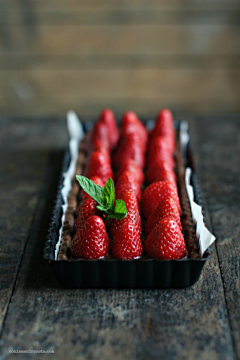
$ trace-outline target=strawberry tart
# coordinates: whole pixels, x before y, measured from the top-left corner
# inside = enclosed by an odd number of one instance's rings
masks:
[[[181,155],[177,133],[171,111],[167,109],[163,109],[158,113],[154,128],[149,132],[134,112],[129,111],[122,115],[120,127],[117,126],[114,114],[110,109],[103,110],[93,128],[85,137],[79,148],[79,156],[71,190],[68,197],[68,206],[64,223],[58,260],[74,260],[81,259],[90,260],[103,259],[136,260],[143,257],[153,259],[165,260],[189,258],[199,258],[197,239],[184,179],[185,169]]]

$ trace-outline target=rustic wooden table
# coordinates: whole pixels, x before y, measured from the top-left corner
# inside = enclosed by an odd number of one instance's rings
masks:
[[[217,238],[216,245],[212,246],[211,256],[205,267],[199,280],[194,286],[180,290],[167,289],[163,290],[68,290],[61,287],[54,278],[51,267],[43,258],[43,249],[61,168],[62,160],[68,137],[64,119],[24,119],[0,118],[0,144],[0,202],[1,206],[0,227],[1,231],[0,244],[0,317],[1,345],[0,359],[16,358],[11,350],[53,350],[55,354],[35,355],[35,358],[58,359],[72,358],[87,359],[220,359],[227,360],[240,359],[240,288],[239,271],[240,245],[240,169],[239,165],[240,143],[240,116],[214,116],[210,117],[189,118],[191,138],[202,192],[208,212],[207,220]],[[29,354],[18,354],[19,358],[31,358]]]

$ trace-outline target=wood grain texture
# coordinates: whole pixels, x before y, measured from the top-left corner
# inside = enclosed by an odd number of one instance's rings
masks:
[[[69,8],[82,9],[90,9],[94,8],[106,10],[111,9],[120,9],[124,8],[129,9],[136,9],[140,8],[147,9],[159,9],[163,10],[176,8],[177,7],[195,8],[199,9],[204,7],[207,8],[213,8],[217,9],[222,8],[228,9],[235,8],[239,8],[239,0],[195,0],[194,2],[190,0],[173,0],[169,2],[168,0],[149,0],[146,4],[146,0],[118,0],[114,1],[108,0],[92,0],[91,4],[86,0],[67,0],[50,0],[52,1],[44,0],[33,0],[27,3],[30,6],[39,10],[40,9],[47,11],[48,10],[62,9],[67,11]],[[6,2],[3,0],[0,1],[1,6],[3,6],[7,9],[26,9],[26,3],[27,2],[20,2],[17,0],[9,0]]]
[[[64,114],[70,107],[86,115],[93,115],[104,107],[112,107],[118,114],[130,108],[145,114],[155,113],[160,105],[170,107],[179,112],[194,112],[200,114],[218,111],[230,112],[239,110],[239,66],[240,30],[239,22],[240,4],[235,0],[184,1],[180,0],[120,1],[92,1],[60,0],[42,1],[38,0],[24,1],[12,0],[6,1],[0,0],[0,112],[4,114],[38,115],[43,114]],[[191,75],[185,70],[194,71]]]
[[[33,139],[33,138],[39,128],[35,127],[27,128],[27,123],[10,122],[6,120],[0,120],[1,131],[0,132],[0,155],[1,159],[0,170],[0,185],[1,189],[0,196],[1,208],[0,227],[1,231],[0,246],[0,269],[1,273],[0,286],[0,334],[2,331],[3,323],[14,286],[32,221],[42,189],[42,184],[46,179],[45,169],[48,165],[51,154],[47,149],[51,135],[51,141],[60,140],[60,137],[55,136],[53,129],[46,128],[49,135],[48,142],[45,133],[43,138]],[[49,183],[51,183],[53,179],[48,179]],[[57,165],[60,161],[55,159]],[[60,136],[63,137],[64,133]],[[44,130],[42,126],[41,130]]]
[[[80,113],[90,115],[98,112],[104,107],[110,107],[120,115],[128,109],[151,115],[155,113],[162,107],[168,106],[177,111],[186,109],[190,111],[194,109],[202,112],[207,111],[216,103],[219,109],[239,108],[240,73],[238,69],[225,71],[224,69],[188,69],[184,68],[176,69],[161,68],[153,69],[87,69],[81,70],[67,69],[55,70],[40,68],[24,71],[0,71],[0,77],[2,81],[0,91],[0,98],[4,110],[4,105],[14,101],[16,106],[12,109],[13,113],[20,114],[35,112],[39,113],[42,108],[42,113],[57,114],[64,114],[71,107]],[[43,109],[42,104],[46,104]]]
[[[43,355],[48,359],[54,358],[63,359],[67,357],[83,359],[173,359],[214,359],[233,360],[240,358],[236,350],[239,343],[237,324],[239,295],[236,288],[239,278],[239,272],[237,255],[239,230],[237,223],[239,215],[239,202],[231,194],[233,189],[238,190],[236,179],[239,175],[239,168],[235,166],[232,176],[229,158],[239,145],[239,118],[206,118],[189,118],[192,144],[195,155],[198,172],[205,195],[205,202],[210,208],[210,213],[218,240],[217,246],[220,263],[214,246],[210,257],[198,282],[192,287],[180,290],[73,290],[66,290],[57,284],[49,265],[41,256],[53,203],[53,189],[58,179],[59,150],[59,143],[50,140],[50,136],[46,133],[50,128],[58,139],[64,139],[65,133],[63,123],[58,127],[59,121],[51,122],[51,126],[46,122],[42,121],[34,125],[24,122],[26,131],[35,134],[35,142],[30,141],[30,137],[26,137],[25,146],[30,153],[35,144],[45,144],[48,153],[56,153],[49,166],[46,162],[39,167],[52,185],[45,181],[39,184],[42,190],[34,218],[13,294],[4,325],[1,343],[4,359],[12,358],[9,350],[20,349],[43,350],[54,350],[55,354]],[[229,159],[223,176],[221,169],[224,156]],[[229,185],[229,179],[235,174],[235,185]],[[25,209],[25,202],[20,201],[18,211]],[[36,171],[30,167],[28,178]],[[236,165],[237,154],[231,162]],[[219,251],[221,246],[226,248],[224,252]],[[230,226],[224,231],[228,220]],[[9,128],[5,120],[6,133]],[[42,140],[45,133],[48,140]],[[233,201],[229,206],[229,197]],[[225,156],[224,150],[229,147]],[[16,121],[11,126],[16,127]],[[223,274],[224,288],[221,276]],[[15,167],[12,174],[16,174]],[[229,240],[225,238],[227,232]]]
[[[206,196],[208,200],[208,207],[211,214],[211,219],[214,233],[218,239],[216,245],[224,287],[230,324],[233,337],[233,342],[236,353],[237,359],[240,359],[240,330],[239,326],[240,320],[240,273],[239,269],[240,247],[240,229],[239,222],[240,210],[239,163],[240,141],[239,137],[240,129],[240,119],[237,115],[235,118],[221,117],[214,117],[206,119],[202,119],[202,126],[197,125],[197,119],[192,126],[192,132],[197,149],[196,154],[199,169],[198,173]],[[195,135],[198,130],[198,136]]]
[[[1,70],[24,70],[41,68],[42,69],[54,70],[70,69],[75,70],[94,69],[123,69],[136,69],[140,72],[141,69],[158,69],[162,68],[167,69],[202,69],[209,70],[216,69],[235,70],[239,69],[239,56],[233,54],[227,55],[191,54],[162,55],[136,54],[94,54],[94,56],[90,54],[67,54],[63,55],[41,54],[28,54],[20,53],[15,53],[8,53],[0,55],[0,66]]]
[[[154,55],[165,54],[215,54],[222,55],[239,54],[240,42],[240,26],[236,25],[200,24],[194,25],[113,25],[90,26],[85,25],[81,26],[73,25],[57,26],[45,26],[33,27],[31,32],[27,27],[21,26],[13,26],[4,29],[12,40],[8,42],[8,46],[1,46],[0,50],[0,54],[12,51],[21,53],[26,52],[38,54],[44,53],[57,54],[80,53],[93,54],[97,53],[102,54],[130,54],[141,53]]]
[[[69,6],[68,8],[64,9],[58,6],[47,9],[40,9],[36,11],[30,8],[5,10],[5,16],[0,16],[0,25],[10,26],[17,25],[24,25],[30,28],[33,26],[54,25],[130,25],[142,25],[146,24],[150,25],[169,24],[191,24],[195,25],[200,24],[218,24],[227,25],[231,19],[231,25],[239,25],[238,19],[240,7],[236,8],[220,9],[218,7],[212,8],[204,5],[198,8],[190,7],[175,7],[171,9],[164,10],[156,7],[142,7],[128,8],[120,7],[116,9],[110,6],[106,8],[93,7],[85,9],[82,7],[77,9]]]

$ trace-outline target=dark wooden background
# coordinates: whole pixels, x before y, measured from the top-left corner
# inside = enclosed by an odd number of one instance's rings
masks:
[[[0,114],[26,115],[65,114],[68,109],[72,108],[82,115],[95,115],[104,107],[110,107],[118,114],[130,108],[142,114],[154,115],[161,107],[166,106],[179,114],[186,113],[197,113],[236,112],[240,110],[240,26],[239,22],[240,4],[239,0],[114,0],[0,0]]]

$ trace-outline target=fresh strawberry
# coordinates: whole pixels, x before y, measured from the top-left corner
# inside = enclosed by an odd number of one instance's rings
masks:
[[[142,202],[142,212],[144,217],[147,218],[151,215],[160,202],[166,197],[171,197],[176,203],[179,213],[180,215],[181,213],[181,208],[179,199],[177,191],[175,187],[170,183],[166,181],[158,181],[160,182],[155,182],[148,186],[143,193]]]
[[[143,124],[139,119],[137,115],[132,111],[127,111],[123,116],[121,126],[122,124],[122,133],[125,134],[133,134],[137,132],[140,136],[142,140],[142,141],[146,146],[146,144],[148,140],[148,133],[146,128]]]
[[[156,124],[149,136],[149,142],[152,142],[156,137],[160,136],[164,136],[167,138],[167,142],[168,142],[172,153],[174,152],[175,148],[175,134],[173,117],[171,111],[168,109],[162,109],[159,113],[157,117]]]
[[[147,182],[150,184],[154,182],[161,181],[166,181],[171,182],[175,187],[176,185],[176,176],[173,170],[171,169],[163,169],[160,167],[159,167],[157,163],[155,163],[147,170],[146,177]]]
[[[116,168],[120,168],[123,162],[127,159],[133,159],[137,164],[140,168],[143,168],[145,164],[145,148],[146,148],[138,133],[132,133],[134,134],[122,135],[121,137],[113,159],[113,166]]]
[[[90,133],[88,140],[89,140],[88,143],[87,148],[88,152],[90,152],[94,151],[95,147],[95,143],[100,140],[104,145],[107,149],[110,149],[110,142],[109,138],[108,129],[107,125],[105,123],[97,122],[94,126]]]
[[[104,187],[104,183],[103,183],[102,179],[97,176],[94,176],[89,179],[92,180],[95,184],[100,186],[103,187]],[[83,188],[80,193],[80,195],[82,199],[82,200],[87,199],[92,199],[92,197],[85,192],[84,193]]]
[[[174,219],[170,218],[163,218],[153,230],[147,238],[145,242],[145,249],[149,257],[162,260],[180,259],[186,256],[186,247],[184,239],[180,229],[177,223]]]
[[[104,184],[107,182],[108,178],[112,178],[113,180],[113,174],[111,166],[109,162],[109,160],[105,155],[98,151],[94,151],[88,161],[85,170],[84,175],[89,178],[94,177],[92,176],[97,176],[101,178]]]
[[[96,216],[90,216],[78,230],[73,238],[71,246],[71,253],[73,257],[82,258],[89,260],[97,259],[105,257],[108,254],[110,246],[109,239],[107,235],[105,225],[103,221],[100,217]]]
[[[133,159],[126,159],[122,164],[115,178],[116,183],[117,181],[117,180],[122,173],[122,172],[127,170],[128,171],[132,172],[136,178],[141,187],[144,181],[144,175],[142,170],[136,163]]]
[[[168,143],[168,136],[164,135],[157,135],[157,133],[153,135],[155,135],[148,144],[148,153],[152,154],[151,153],[153,150],[154,152],[158,149],[160,150],[164,150],[171,153],[171,144]]]
[[[178,210],[175,202],[172,198],[168,197],[165,197],[159,204],[150,216],[148,217],[147,222],[145,226],[145,235],[149,235],[151,232],[159,222],[161,220],[164,218],[169,217],[174,218],[177,223],[181,231],[182,231],[182,227]]]
[[[97,202],[94,200],[90,198],[88,199],[86,199],[81,202],[77,210],[77,218],[75,219],[74,228],[75,232],[77,231],[79,227],[81,227],[90,216],[94,215],[101,216],[101,214],[100,210],[97,209]]]
[[[127,214],[126,217],[121,220],[113,219],[111,219],[109,227],[109,235],[113,237],[121,228],[125,222],[130,222],[134,224],[138,232],[139,236],[141,236],[142,230],[141,224],[141,220],[138,202],[135,194],[131,191],[127,191],[122,198],[126,205],[127,210]]]
[[[119,230],[114,236],[113,238],[112,249],[112,255],[116,258],[122,260],[132,260],[137,258],[141,256],[143,252],[143,248],[142,246],[141,239],[135,226],[135,225],[130,222],[125,222]]]
[[[119,131],[116,122],[114,114],[111,109],[104,109],[100,115],[99,120],[102,123],[106,124],[108,129],[108,135],[109,139],[110,147],[113,148],[117,145],[119,138]]]
[[[166,137],[162,136],[159,136],[149,143],[148,150],[148,155],[147,164],[148,168],[151,165],[152,161],[156,161],[157,159],[161,159],[166,161],[172,166],[170,167],[174,167],[175,164],[171,151],[170,151],[168,142],[166,141]]]
[[[173,172],[173,170],[172,168],[166,161],[157,159],[159,160],[157,160],[152,162],[152,163],[147,170],[146,175],[146,179],[148,183],[151,183],[157,180],[154,179],[158,178],[159,174],[164,171]]]
[[[124,197],[125,192],[130,191],[132,191],[136,196],[138,202],[140,202],[141,198],[141,190],[139,184],[134,175],[134,174],[129,171],[123,171],[121,175],[120,175],[116,184],[115,187],[116,198],[118,199],[120,198],[121,200],[123,195]]]
[[[111,162],[110,154],[110,150],[102,140],[95,140],[94,143],[92,143],[91,147],[87,149],[87,155],[88,153],[87,161],[88,161],[94,151],[98,151],[102,153],[107,157],[109,162]]]

